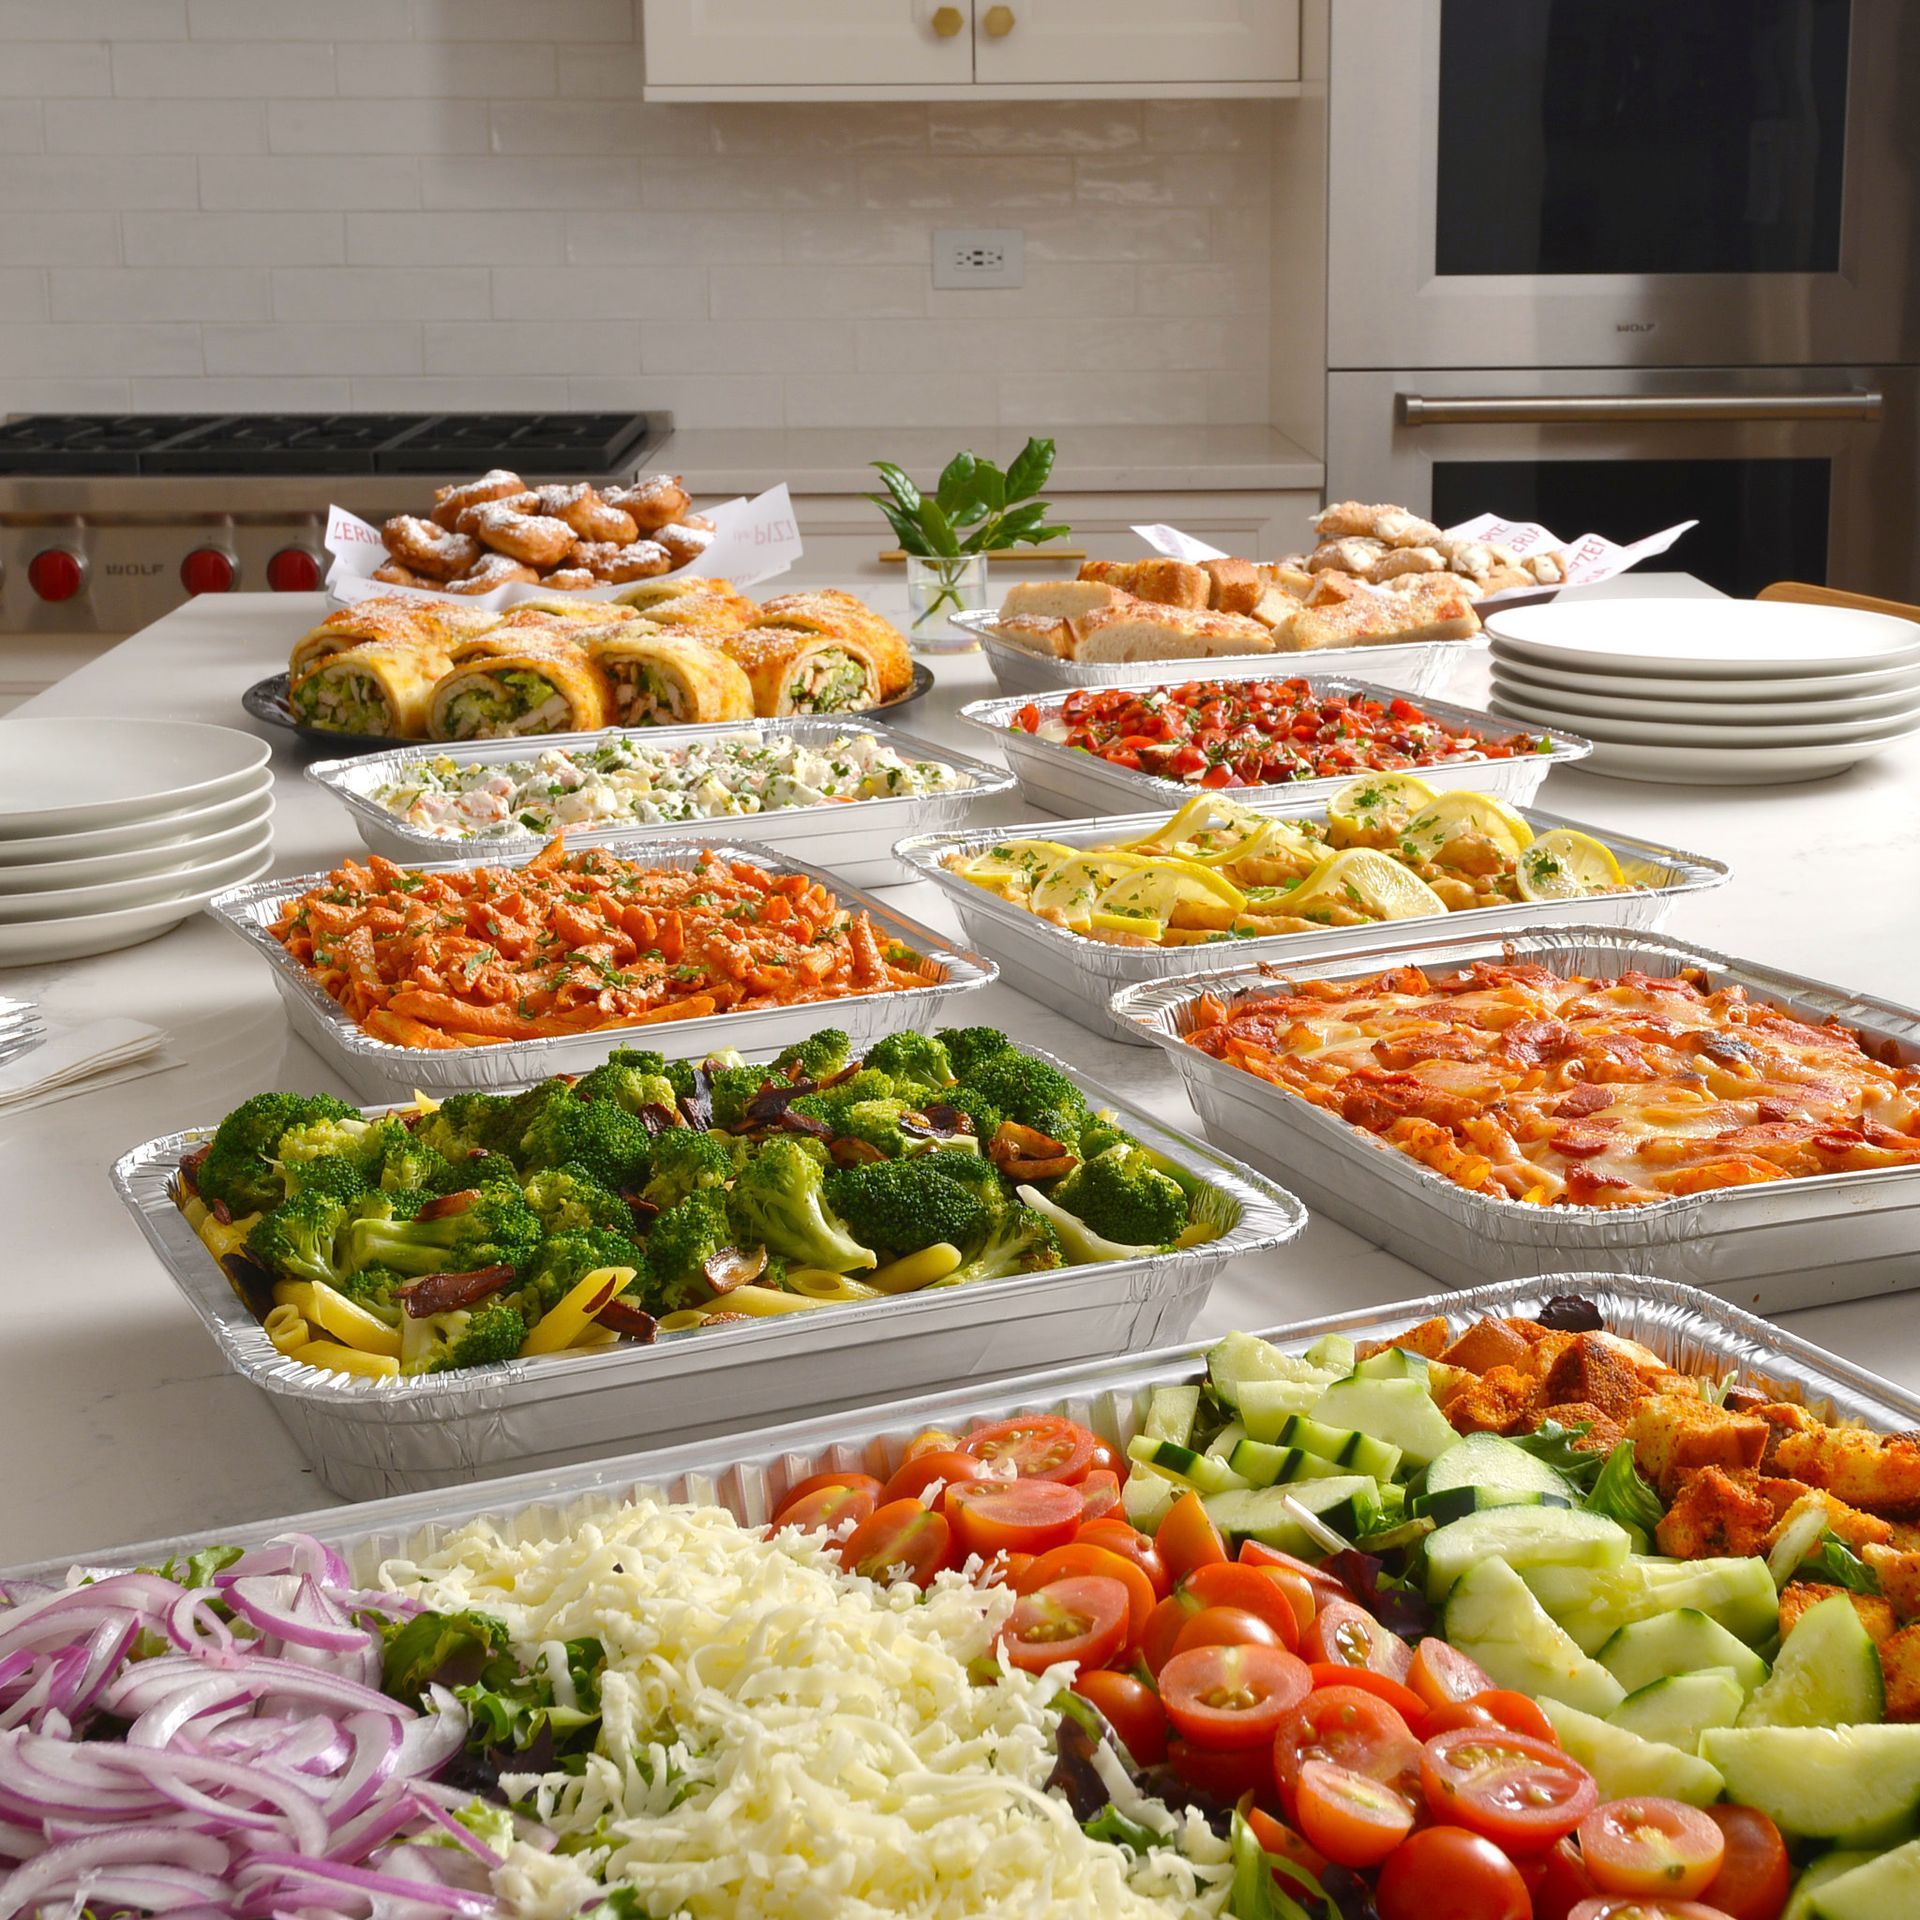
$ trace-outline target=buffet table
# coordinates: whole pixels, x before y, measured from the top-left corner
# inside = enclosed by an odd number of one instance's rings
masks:
[[[32,999],[63,1025],[121,1011],[168,1032],[174,1068],[0,1121],[7,1176],[9,1257],[0,1262],[0,1453],[14,1465],[6,1511],[7,1562],[308,1509],[325,1500],[263,1399],[228,1371],[107,1188],[105,1166],[130,1144],[217,1116],[261,1087],[346,1091],[290,1032],[266,969],[204,918],[151,943],[102,957],[0,974],[0,991]],[[1920,741],[1822,783],[1762,789],[1653,787],[1557,771],[1538,804],[1728,861],[1733,885],[1680,904],[1670,930],[1703,943],[1900,999],[1912,999],[1912,955],[1920,929],[1920,834],[1911,797],[1920,778]],[[283,663],[290,641],[324,611],[319,596],[233,596],[198,599],[79,670],[20,710],[38,715],[153,715],[253,728],[275,744],[275,874],[310,873],[361,850],[346,813],[301,774],[319,752],[241,715],[240,690]],[[1278,1255],[1241,1261],[1216,1287],[1197,1332],[1259,1327],[1431,1290],[1421,1272],[1319,1219]],[[1160,1055],[1096,1036],[998,985],[966,1000],[964,1017],[1054,1050],[1175,1126],[1195,1123]],[[1897,1296],[1813,1307],[1791,1316],[1794,1331],[1910,1386],[1920,1384],[1920,1342],[1909,1301]],[[996,691],[981,657],[936,660],[936,689],[899,724],[932,743],[992,755],[954,716],[961,703]],[[1596,590],[1626,596],[1709,591],[1682,577],[1636,574]],[[939,892],[924,884],[888,894],[913,916],[953,929]],[[1445,698],[1481,705],[1485,667],[1465,656]],[[984,820],[1031,818],[1016,801]]]

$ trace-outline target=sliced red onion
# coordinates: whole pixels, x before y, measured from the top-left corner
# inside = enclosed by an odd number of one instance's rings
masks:
[[[183,1832],[133,1830],[102,1834],[52,1847],[10,1875],[0,1893],[0,1920],[31,1911],[50,1894],[74,1890],[79,1877],[95,1869],[124,1865],[143,1869],[174,1865],[198,1874],[214,1876],[224,1873],[230,1865],[229,1848],[211,1837]],[[212,1889],[217,1898],[223,1890],[216,1880]]]
[[[296,1576],[255,1576],[229,1581],[223,1594],[233,1611],[267,1634],[295,1646],[335,1653],[359,1652],[369,1646],[371,1638],[367,1630],[322,1618],[313,1603],[313,1588]]]
[[[426,1795],[416,1793],[409,1796],[432,1822],[460,1846],[490,1869],[504,1865],[504,1856],[487,1846],[464,1824]]]
[[[474,1916],[484,1920],[497,1913],[497,1905],[489,1894],[431,1884],[422,1880],[331,1862],[263,1852],[251,1856],[240,1868],[241,1875],[255,1890],[270,1883],[272,1876],[296,1883],[304,1881],[312,1885],[352,1888],[367,1893],[408,1900],[452,1914]],[[275,1887],[273,1898],[286,1898],[285,1892]]]

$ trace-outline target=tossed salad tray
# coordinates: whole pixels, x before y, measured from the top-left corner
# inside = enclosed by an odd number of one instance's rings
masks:
[[[1288,980],[1361,981],[1393,965],[1436,976],[1476,966],[1537,965],[1559,974],[1693,976],[1708,990],[1737,988],[1818,1028],[1831,1024],[1855,1034],[1871,1058],[1908,1069],[1920,1062],[1920,1012],[1653,932],[1579,925],[1462,939],[1445,934],[1411,935],[1390,955],[1345,949],[1300,969],[1246,968],[1124,988],[1113,996],[1112,1011],[1169,1054],[1212,1141],[1287,1180],[1318,1210],[1440,1277],[1470,1287],[1490,1272],[1511,1274],[1596,1262],[1707,1288],[1764,1312],[1784,1311],[1914,1285],[1920,1236],[1920,1168],[1892,1164],[1711,1187],[1635,1205],[1539,1205],[1471,1190],[1346,1119],[1188,1043],[1209,1008],[1283,990]]]
[[[953,1916],[1023,1897],[1030,1912],[1310,1920],[1363,1910],[1408,1920],[1444,1891],[1476,1913],[1779,1915],[1788,1903],[1822,1920],[1902,1914],[1920,1773],[1907,1549],[1877,1512],[1907,1484],[1920,1400],[1739,1311],[1667,1282],[1594,1273],[1515,1282],[774,1428],[747,1445],[694,1445],[440,1493],[18,1570],[4,1581],[13,1605],[49,1622],[78,1574],[95,1609],[176,1611],[185,1648],[149,1669],[95,1662],[82,1697],[158,1709],[149,1744],[199,1768],[175,1730],[206,1709],[180,1691],[211,1659],[245,1683],[302,1641],[313,1718],[346,1701],[399,1721],[396,1759],[354,1798],[392,1818],[343,1821],[326,1795],[355,1748],[339,1738],[251,1826],[306,1825],[304,1845],[261,1852],[225,1814],[244,1772],[206,1778],[203,1837],[158,1850],[187,1870],[361,1896],[402,1891],[481,1920],[651,1890],[696,1917],[767,1910],[830,1870],[893,1911],[901,1873],[937,1838],[944,1863],[916,1911]],[[52,1893],[104,1856],[168,1763],[131,1756],[107,1798],[66,1787],[61,1838],[98,1833],[104,1853],[43,1852],[29,1872]],[[642,1765],[603,1772],[633,1665],[658,1681]],[[1711,1539],[1701,1524],[1766,1444],[1780,1500]],[[244,1614],[239,1641],[176,1596],[194,1580]],[[1500,1377],[1532,1381],[1533,1410],[1488,1423]],[[33,1714],[31,1756],[53,1766],[68,1723]],[[951,1531],[998,1574],[986,1588],[953,1573]],[[1537,1410],[1542,1396],[1578,1386],[1603,1404]],[[117,1759],[111,1736],[59,1769]],[[728,1651],[772,1633],[772,1662]],[[30,1780],[20,1813],[37,1822],[45,1783]],[[930,1796],[896,1775],[953,1774]]]

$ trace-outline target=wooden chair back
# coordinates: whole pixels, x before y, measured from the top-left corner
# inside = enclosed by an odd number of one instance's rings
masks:
[[[1840,607],[1885,614],[1920,623],[1920,606],[1810,583],[1791,581],[1781,581],[1767,585],[1755,598],[1764,601],[1779,601]]]

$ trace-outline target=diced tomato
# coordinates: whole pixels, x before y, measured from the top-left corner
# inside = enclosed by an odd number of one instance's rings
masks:
[[[1143,1766],[1157,1765],[1166,1758],[1168,1733],[1166,1715],[1156,1692],[1140,1680],[1108,1668],[1082,1669],[1073,1683],[1073,1690],[1089,1701],[1113,1729],[1135,1762]]]
[[[1128,1628],[1128,1593],[1122,1582],[1095,1574],[1062,1578],[1021,1596],[1002,1633],[1002,1644],[1011,1663],[1034,1674],[1067,1660],[1090,1668],[1104,1666],[1123,1646]]]
[[[924,1588],[948,1561],[952,1530],[944,1514],[924,1508],[918,1500],[902,1499],[880,1507],[838,1548],[842,1564],[850,1571],[885,1584],[906,1577]]]
[[[1168,1717],[1184,1739],[1208,1748],[1269,1748],[1277,1728],[1311,1689],[1304,1664],[1278,1647],[1241,1644],[1203,1646],[1174,1654],[1159,1672],[1159,1689]]]
[[[1160,1521],[1154,1533],[1155,1546],[1171,1577],[1180,1582],[1204,1566],[1224,1563],[1228,1557],[1220,1534],[1195,1491],[1181,1495]]]
[[[1364,1608],[1350,1600],[1328,1600],[1302,1637],[1301,1651],[1308,1660],[1334,1665],[1370,1668],[1402,1681],[1411,1667],[1412,1649]]]
[[[920,1498],[927,1489],[937,1482],[952,1484],[980,1478],[985,1470],[983,1462],[970,1454],[945,1450],[928,1450],[906,1460],[886,1484],[882,1498],[888,1501],[904,1498]]]
[[[1290,1651],[1298,1648],[1302,1631],[1293,1593],[1285,1583],[1294,1579],[1282,1569],[1265,1570],[1234,1562],[1208,1564],[1196,1569],[1185,1584],[1208,1607],[1224,1607],[1250,1613],[1264,1621]]]
[[[962,1554],[988,1557],[1003,1550],[1040,1553],[1068,1543],[1078,1529],[1083,1504],[1076,1488],[1045,1480],[1004,1481],[984,1478],[948,1486],[941,1509],[954,1525]]]
[[[1137,1647],[1158,1601],[1150,1580],[1136,1564],[1104,1547],[1078,1539],[1040,1555],[1011,1583],[1017,1592],[1025,1594],[1072,1575],[1092,1574],[1117,1579],[1128,1592],[1129,1622],[1124,1647]]]
[[[983,1462],[997,1466],[1009,1465],[1020,1478],[1077,1484],[1092,1465],[1098,1438],[1085,1428],[1058,1415],[1022,1415],[974,1430],[960,1444],[960,1450]]]
[[[1599,1799],[1592,1776],[1565,1753],[1543,1741],[1501,1729],[1461,1728],[1428,1739],[1422,1754],[1421,1773],[1427,1802],[1439,1820],[1466,1826],[1515,1853],[1544,1851],[1576,1827]]]
[[[1334,1863],[1357,1869],[1378,1864],[1404,1840],[1414,1824],[1414,1807],[1393,1789],[1365,1775],[1322,1760],[1310,1760],[1302,1767],[1293,1802],[1294,1817],[1307,1841]]]

